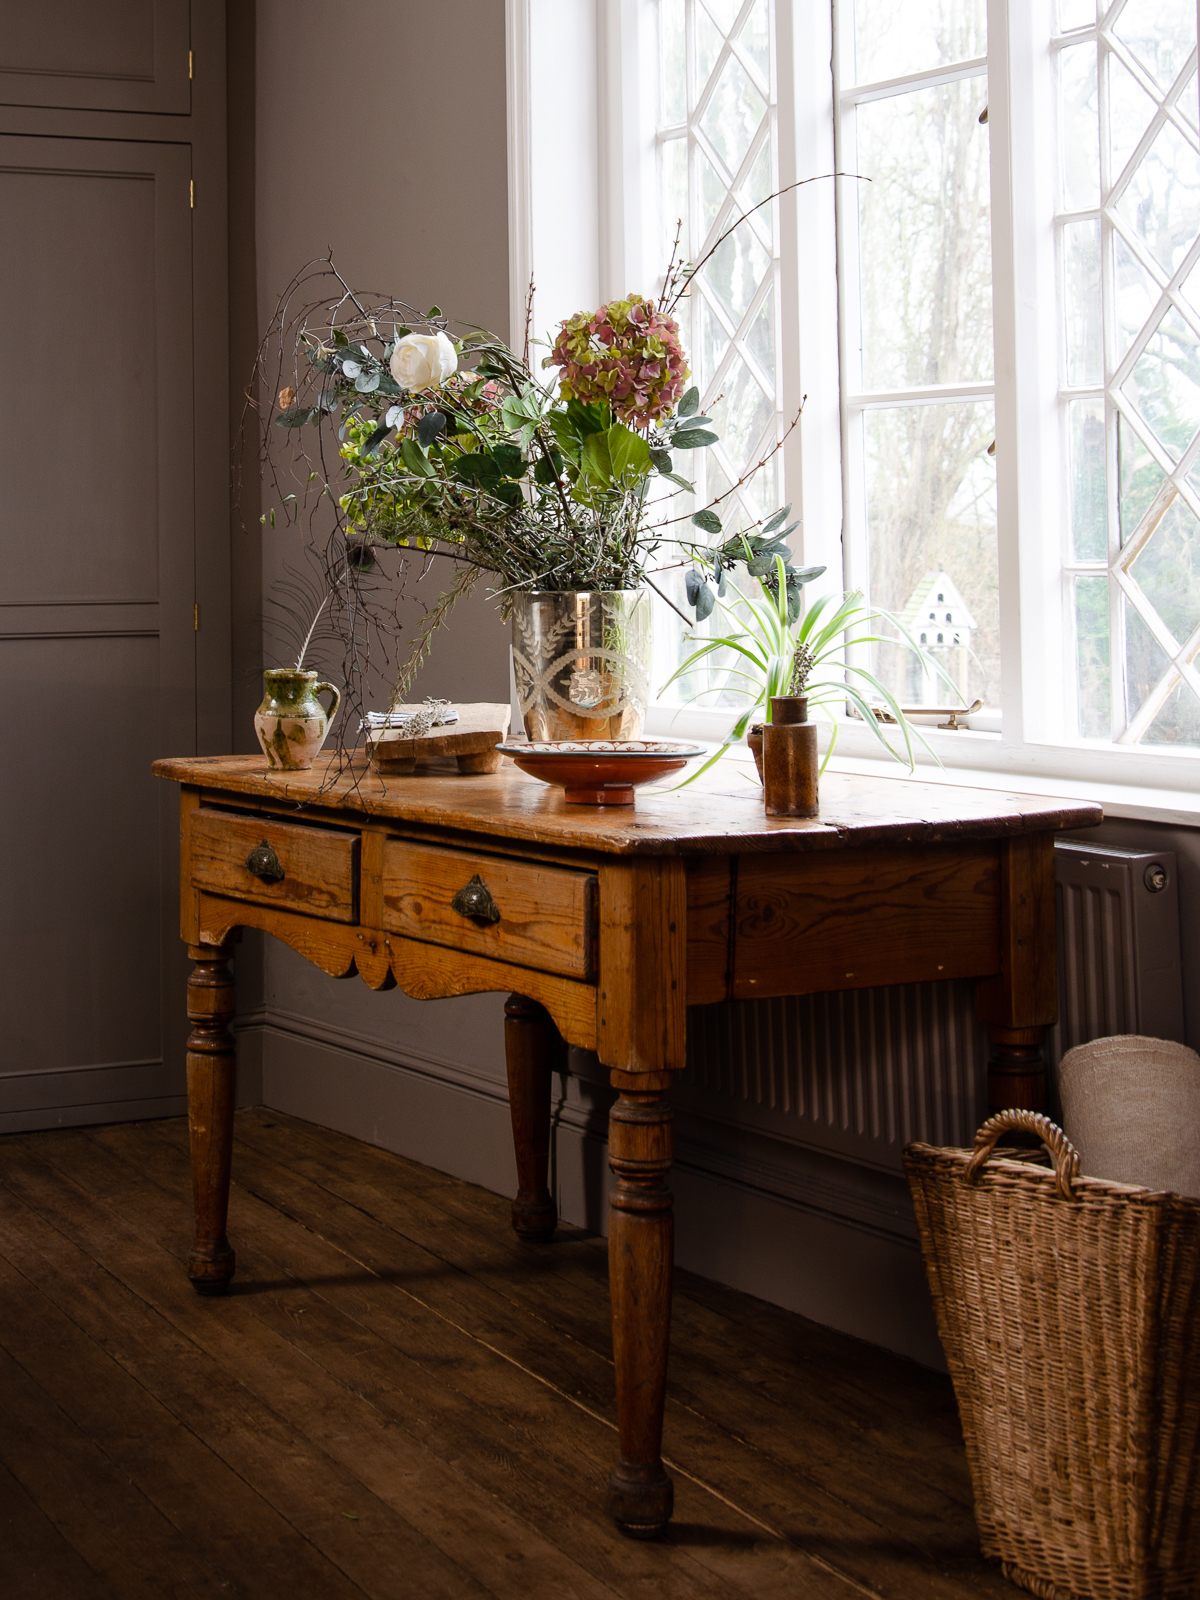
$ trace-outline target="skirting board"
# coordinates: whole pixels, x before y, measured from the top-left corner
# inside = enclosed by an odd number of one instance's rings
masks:
[[[158,1060],[98,1065],[33,1072],[0,1074],[0,1135],[74,1126],[89,1126],[182,1116],[187,1110],[184,1069]],[[239,1107],[262,1103],[262,1014],[249,1016],[235,1027],[238,1059],[237,1103]]]
[[[713,1124],[689,1137],[696,1118],[681,1118],[672,1178],[676,1221],[676,1260],[680,1266],[931,1366],[944,1367],[924,1273],[909,1214],[890,1196],[890,1207],[866,1205],[855,1218],[794,1197],[805,1185],[790,1185],[791,1195],[765,1189],[754,1178],[777,1164],[802,1161],[804,1155],[779,1143],[766,1167],[742,1148],[744,1176],[737,1176],[738,1142],[712,1159],[721,1131]],[[346,1133],[505,1195],[516,1190],[510,1121],[503,1084],[447,1063],[382,1055],[323,1026],[273,1011],[262,1031],[263,1103],[277,1110]],[[557,1094],[551,1178],[561,1217],[578,1226],[606,1232],[608,1175],[603,1106],[581,1104],[573,1079]],[[891,1228],[864,1222],[863,1212],[883,1219],[891,1211]]]

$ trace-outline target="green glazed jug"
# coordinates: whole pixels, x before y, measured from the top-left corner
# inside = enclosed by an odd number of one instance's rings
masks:
[[[256,734],[271,769],[296,771],[310,768],[323,743],[340,704],[341,693],[332,683],[317,680],[316,672],[288,668],[277,668],[264,671],[265,696],[254,718]],[[332,697],[328,713],[316,697],[326,690]]]

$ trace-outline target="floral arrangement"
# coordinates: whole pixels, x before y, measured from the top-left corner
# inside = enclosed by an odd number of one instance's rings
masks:
[[[667,294],[684,292],[675,279],[656,303],[636,294],[564,320],[538,375],[506,343],[479,329],[453,340],[439,306],[419,315],[407,304],[345,292],[279,324],[279,347],[293,349],[293,370],[279,388],[272,424],[293,436],[316,429],[317,449],[300,444],[295,460],[307,470],[305,491],[334,506],[336,525],[327,562],[330,586],[359,587],[389,547],[451,562],[453,574],[424,619],[396,676],[396,691],[406,691],[436,629],[484,573],[504,608],[519,588],[598,591],[652,586],[663,567],[687,565],[687,600],[702,619],[715,601],[707,570],[722,595],[727,572],[784,557],[789,598],[798,606],[800,585],[822,569],[796,572],[784,542],[786,510],[709,548],[714,534],[723,532],[715,502],[690,516],[675,511],[674,495],[695,489],[683,470],[688,453],[717,442],[711,418],[703,414]],[[363,614],[362,594],[340,602],[342,616]],[[336,463],[325,444],[336,429]]]
[[[682,397],[690,372],[681,342],[678,323],[655,304],[635,295],[626,300],[610,302],[593,313],[581,313],[563,322],[552,352],[542,365],[560,368],[559,393],[563,401],[608,402],[617,420],[641,428],[669,415]]]

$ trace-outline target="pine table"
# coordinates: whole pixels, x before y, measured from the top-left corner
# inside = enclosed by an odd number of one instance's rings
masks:
[[[181,784],[181,931],[195,965],[188,987],[188,1092],[196,1229],[188,1276],[199,1293],[223,1293],[236,1267],[226,1233],[234,1103],[233,982],[227,962],[242,927],[263,929],[331,975],[425,999],[486,991],[506,991],[505,1046],[519,1188],[511,1218],[518,1235],[546,1241],[557,1223],[548,1181],[551,1076],[564,1042],[597,1052],[618,1095],[610,1114],[610,1279],[620,1454],[610,1482],[609,1510],[627,1534],[651,1537],[671,1517],[672,1484],[660,1460],[673,1271],[670,1083],[685,1064],[688,1005],[944,979],[975,978],[976,1011],[990,1033],[990,1104],[1039,1108],[1044,1098],[1043,1036],[1057,1018],[1053,836],[1101,821],[1098,806],[885,778],[826,775],[818,819],[765,818],[760,792],[735,771],[686,789],[641,791],[635,807],[568,806],[561,793],[508,767],[495,774],[379,777],[361,759],[320,758],[310,772],[272,775],[259,755],[170,759],[154,764],[155,775]]]

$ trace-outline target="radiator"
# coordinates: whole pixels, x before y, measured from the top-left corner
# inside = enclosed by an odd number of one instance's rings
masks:
[[[1068,1048],[1096,1037],[1134,1033],[1183,1041],[1183,1005],[1176,858],[1174,852],[1149,852],[1063,841],[1056,844],[1056,887],[1058,907],[1059,1024],[1052,1038],[1052,1060],[1057,1061]]]
[[[986,1114],[986,1032],[974,1017],[972,981],[957,980],[693,1008],[689,1016],[689,1065],[676,1097],[682,1110],[888,1170],[896,1170],[904,1144],[915,1139],[951,1145],[967,1145]],[[1052,1065],[1070,1045],[1108,1034],[1133,1031],[1182,1040],[1183,1018],[1175,855],[1063,842],[1056,846],[1060,1023],[1047,1043]]]

